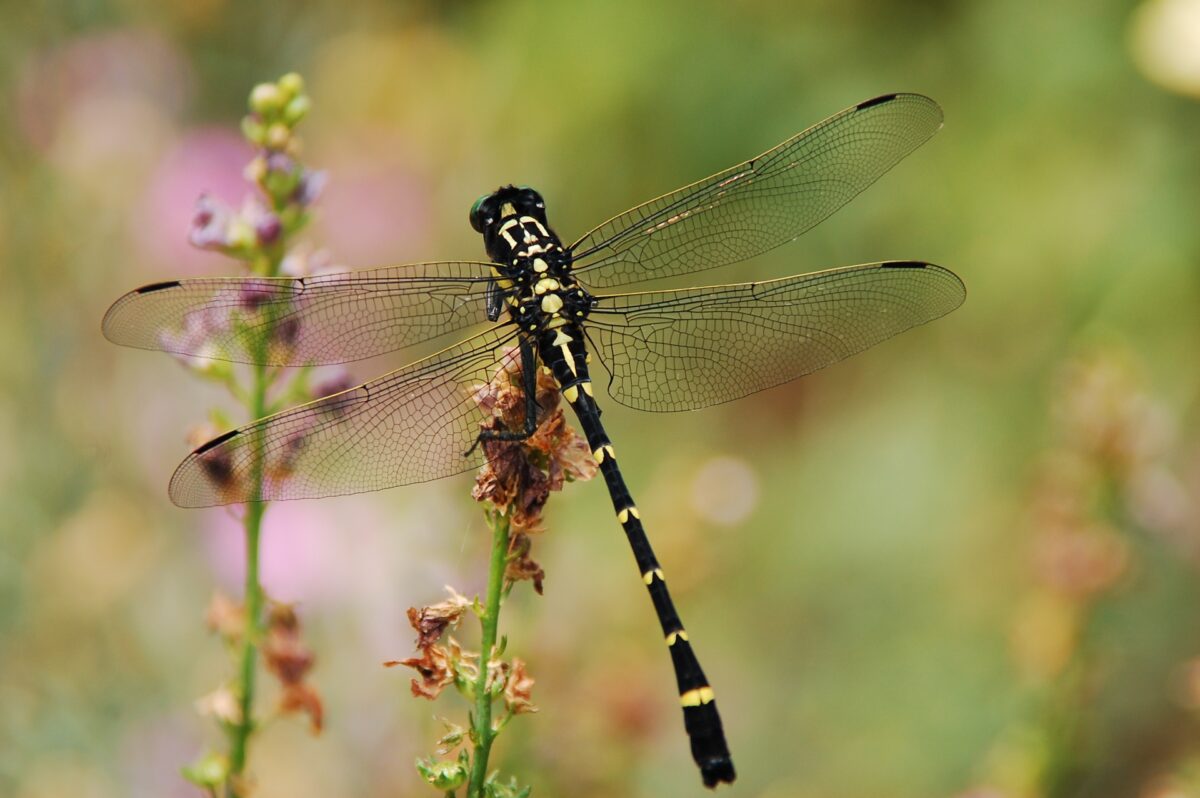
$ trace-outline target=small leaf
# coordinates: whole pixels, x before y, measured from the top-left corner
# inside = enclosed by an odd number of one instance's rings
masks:
[[[442,762],[431,759],[427,760],[416,759],[416,767],[423,779],[437,789],[447,791],[457,789],[466,783],[469,773],[464,751],[456,761]]]
[[[188,781],[202,788],[214,790],[227,780],[229,773],[229,762],[223,755],[213,752],[209,752],[196,761],[181,768],[181,774]]]
[[[527,798],[531,793],[531,787],[521,787],[513,776],[506,785],[498,782],[499,772],[492,772],[485,781],[483,788],[483,795],[487,798]]]

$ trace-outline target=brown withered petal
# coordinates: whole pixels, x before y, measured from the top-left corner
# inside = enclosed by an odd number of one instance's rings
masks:
[[[586,481],[592,479],[598,471],[598,466],[586,441],[576,433],[573,429],[568,427],[569,439],[556,448],[551,462],[552,468],[560,468],[565,475],[576,481]],[[561,489],[561,482],[555,490]]]
[[[398,661],[389,661],[384,664],[389,667],[399,665],[410,667],[417,671],[421,677],[419,681],[415,678],[411,682],[411,689],[414,696],[434,700],[446,686],[453,683],[454,675],[449,653],[444,647],[432,645],[422,650],[422,656]]]
[[[548,476],[538,468],[529,466],[523,475],[522,483],[512,503],[511,524],[515,531],[523,532],[540,531],[542,513],[551,491],[551,485]]]
[[[218,590],[213,596],[206,611],[205,623],[207,627],[229,642],[235,642],[241,640],[244,634],[246,626],[245,607]]]
[[[508,561],[506,565],[505,578],[508,582],[514,582],[526,580],[532,581],[535,590],[539,595],[543,595],[543,581],[546,574],[539,564],[530,557],[532,543],[527,534],[519,533],[512,536],[510,540]]]
[[[421,608],[409,608],[407,613],[410,624],[418,634],[416,645],[419,649],[427,648],[438,641],[446,629],[456,627],[470,606],[470,601],[450,587],[446,586],[451,596],[447,600]]]
[[[527,672],[525,661],[514,657],[504,692],[504,698],[507,709],[514,714],[521,714],[537,712],[538,708],[531,703],[531,691],[535,681]]]
[[[284,713],[304,712],[309,716],[312,732],[316,734],[320,733],[323,727],[323,706],[319,693],[310,685],[306,683],[288,684],[280,698],[280,711]]]
[[[298,618],[292,606],[281,604],[272,604],[268,617],[267,629],[262,649],[266,668],[275,675],[285,687],[300,684],[315,662],[315,654],[304,644],[300,634],[300,626]]]

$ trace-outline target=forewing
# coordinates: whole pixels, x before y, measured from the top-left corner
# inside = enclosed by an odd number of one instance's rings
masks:
[[[397,350],[487,320],[485,296],[491,273],[489,263],[444,261],[295,278],[234,277],[193,279],[152,284],[125,294],[107,311],[102,326],[105,336],[116,344],[231,361],[279,366],[342,363]]]
[[[489,330],[430,357],[349,390],[270,416],[232,431],[198,448],[180,464],[170,482],[171,499],[181,507],[199,507],[251,501],[312,498],[365,492],[434,479],[469,470],[483,462],[479,448],[469,458],[464,456],[479,435],[480,423],[488,417],[477,401],[478,391],[495,379],[517,334],[511,326]]]
[[[602,296],[586,327],[612,377],[608,390],[617,402],[648,412],[691,410],[730,401],[788,381],[844,359],[909,328],[936,319],[957,308],[965,300],[965,288],[957,276],[944,268],[920,262],[888,262],[848,267],[770,281],[671,291]]]
[[[942,126],[942,111],[935,101],[917,94],[893,94],[869,100],[826,119],[758,157],[632,209],[600,225],[571,246],[580,279],[588,285],[601,288],[709,269],[750,258],[795,238],[832,214],[929,138]]]

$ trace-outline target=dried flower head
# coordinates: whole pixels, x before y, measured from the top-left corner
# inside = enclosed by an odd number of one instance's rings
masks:
[[[447,585],[446,590],[450,593],[450,597],[444,601],[418,609],[410,607],[407,612],[409,622],[418,634],[416,646],[420,649],[427,648],[438,642],[445,630],[456,627],[471,605],[469,600]]]
[[[508,555],[505,572],[505,579],[509,583],[526,580],[532,581],[534,589],[540,596],[543,592],[543,582],[545,575],[544,569],[530,556],[532,542],[528,534],[522,533],[517,533],[510,536]]]
[[[323,710],[319,693],[304,680],[316,660],[314,655],[302,640],[299,620],[292,605],[273,602],[269,611],[265,638],[262,647],[265,663],[268,670],[278,678],[283,688],[279,710],[284,713],[303,712],[308,713],[314,734],[322,728]]]
[[[527,672],[525,661],[514,657],[504,690],[505,706],[512,715],[538,712],[537,707],[531,702],[531,691],[535,681]]]
[[[514,532],[540,531],[541,514],[550,492],[560,490],[568,480],[589,480],[598,470],[585,441],[566,423],[559,399],[560,395],[554,378],[539,368],[536,382],[537,427],[530,438],[518,441],[491,440],[482,443],[489,460],[477,476],[473,495],[476,500],[489,502],[502,512],[510,515]],[[513,348],[505,357],[493,380],[476,391],[475,401],[493,417],[483,428],[494,431],[521,431],[525,425],[526,401],[519,351]]]
[[[454,638],[450,637],[446,646],[432,644],[420,649],[421,656],[398,661],[388,661],[383,664],[387,667],[402,666],[410,667],[418,671],[421,678],[411,680],[411,689],[414,696],[434,700],[447,685],[454,684],[462,691],[468,692],[472,681],[478,674],[478,654],[464,651]]]

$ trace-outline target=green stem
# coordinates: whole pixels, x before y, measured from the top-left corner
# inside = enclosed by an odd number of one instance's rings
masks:
[[[496,733],[492,725],[492,698],[488,692],[488,664],[495,646],[509,541],[509,517],[505,514],[495,512],[489,517],[493,528],[493,536],[486,603],[480,618],[482,633],[480,666],[475,686],[474,735],[476,743],[468,789],[467,798],[481,798],[486,775],[491,746]]]
[[[239,679],[240,719],[231,729],[230,775],[240,777],[245,771],[249,739],[254,730],[253,711],[258,650],[263,634],[263,595],[259,572],[262,519],[267,505],[263,500],[247,502],[244,520],[244,538],[246,565],[244,590],[247,625],[241,658]],[[269,315],[264,332],[255,343],[256,364],[252,368],[252,387],[249,405],[250,419],[258,419],[268,415],[267,394],[275,375],[264,365],[274,320]],[[264,476],[263,447],[261,437],[253,447],[255,455],[251,468],[252,498],[261,498]],[[277,275],[281,261],[280,248],[260,260],[260,270],[271,276]],[[228,798],[239,798],[240,778],[231,778],[227,788]]]
[[[254,729],[253,710],[257,654],[263,631],[262,605],[263,593],[259,579],[260,541],[262,520],[266,507],[263,501],[254,501],[247,504],[244,519],[244,539],[246,560],[245,583],[244,589],[247,626],[242,653],[239,680],[240,720],[231,730],[232,743],[230,758],[230,774],[238,777],[244,772],[249,738]],[[269,382],[265,366],[254,366],[252,399],[250,409],[252,418],[260,418],[266,414],[266,395]],[[260,496],[263,476],[263,464],[260,457],[255,459],[252,468],[253,495]],[[238,798],[238,787],[232,779],[228,791],[230,798]],[[253,451],[260,451],[262,447],[256,446]]]

